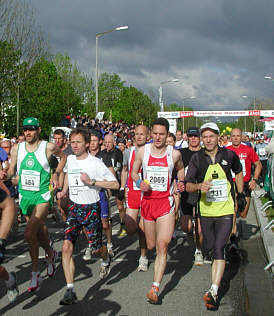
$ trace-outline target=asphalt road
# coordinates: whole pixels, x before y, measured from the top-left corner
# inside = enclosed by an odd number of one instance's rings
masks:
[[[103,280],[99,280],[99,257],[93,257],[91,261],[86,262],[82,258],[86,244],[84,237],[80,236],[75,251],[75,263],[76,267],[75,280],[75,287],[79,302],[75,305],[67,306],[59,306],[59,300],[63,297],[65,289],[65,282],[60,257],[62,242],[62,226],[54,222],[50,217],[47,221],[50,233],[55,242],[53,247],[60,252],[56,275],[51,279],[46,276],[45,264],[43,258],[45,253],[40,250],[43,283],[40,291],[34,294],[27,293],[27,289],[30,279],[31,267],[27,246],[23,239],[24,224],[21,224],[17,233],[11,233],[7,249],[7,261],[3,264],[8,270],[17,272],[20,294],[15,304],[9,304],[3,282],[0,291],[0,315],[121,315],[182,315],[186,316],[213,315],[244,315],[243,308],[245,299],[244,278],[244,261],[237,260],[226,265],[226,269],[221,288],[221,303],[218,311],[214,312],[207,311],[202,300],[203,293],[210,287],[211,265],[207,264],[197,267],[193,264],[194,250],[193,244],[185,238],[180,230],[177,231],[177,238],[171,242],[168,253],[168,265],[160,289],[160,301],[158,305],[151,305],[146,300],[146,294],[152,283],[155,252],[149,253],[150,266],[148,272],[137,272],[139,254],[137,238],[127,236],[123,237],[118,237],[118,215],[114,214],[114,235],[113,240],[117,253],[114,259],[109,276]],[[243,259],[245,255],[244,249],[242,255]]]

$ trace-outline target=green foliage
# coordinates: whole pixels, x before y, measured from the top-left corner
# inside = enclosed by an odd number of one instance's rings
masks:
[[[129,124],[138,123],[143,123],[149,125],[151,121],[155,119],[157,114],[156,109],[153,105],[150,98],[141,91],[136,88],[131,86],[132,87],[124,87],[119,97],[112,110],[112,119],[117,121],[122,120]]]
[[[16,117],[16,91],[18,83],[18,79],[20,70],[19,59],[19,51],[15,50],[13,45],[7,42],[0,42],[0,98],[0,102],[1,108],[0,112],[1,116],[0,126],[0,130],[6,133],[9,137],[11,132],[15,133],[16,127],[16,121],[12,120],[7,119],[11,116]]]
[[[20,91],[21,117],[20,123],[26,117],[32,116],[37,117],[40,121],[42,129],[41,137],[48,137],[52,126],[58,126],[61,120],[68,108],[64,94],[64,88],[65,84],[57,73],[55,65],[42,58],[42,59],[34,64],[31,68],[22,84]]]

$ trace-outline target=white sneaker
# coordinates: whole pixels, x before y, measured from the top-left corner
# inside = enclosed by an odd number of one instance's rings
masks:
[[[101,264],[100,271],[99,275],[100,279],[105,279],[103,278],[107,277],[110,272],[110,265],[111,259],[108,255],[108,264],[105,264],[103,261],[103,259],[101,259]]]
[[[144,272],[148,271],[148,259],[145,257],[140,257],[139,260],[138,272],[142,272],[140,271]]]
[[[49,258],[47,258],[47,274],[49,277],[53,277],[56,271],[56,263],[58,258],[58,254],[56,250],[53,250],[53,256],[52,260],[49,260]]]
[[[10,273],[12,274],[14,278],[14,282],[12,286],[7,287],[7,295],[10,302],[11,303],[13,303],[15,301],[19,294],[19,290],[18,290],[16,274],[13,272]]]
[[[85,253],[83,257],[84,260],[87,261],[91,260],[91,254],[92,252],[90,247],[87,247],[85,251]]]
[[[34,277],[32,276],[30,285],[28,289],[28,292],[35,292],[39,290],[40,290],[41,285],[43,280],[42,279],[39,273],[36,277]]]
[[[115,255],[115,253],[113,249],[113,245],[110,245],[110,247],[107,243],[107,250],[110,257],[113,258]]]
[[[204,262],[202,252],[200,250],[196,250],[195,253],[195,259],[194,264],[197,266],[201,266],[203,263]]]

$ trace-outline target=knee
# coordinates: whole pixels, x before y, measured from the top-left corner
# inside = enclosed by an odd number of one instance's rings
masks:
[[[168,243],[165,241],[158,241],[157,244],[157,253],[159,254],[166,255],[168,250]]]
[[[126,228],[127,234],[131,236],[132,235],[134,235],[137,231],[138,227],[136,221],[135,223],[134,219],[127,215],[125,215],[124,218],[124,220]]]
[[[73,251],[73,246],[72,242],[68,241],[70,240],[65,240],[62,247],[62,255],[65,256],[71,256]]]
[[[105,230],[109,228],[109,219],[107,218],[108,219],[104,219],[106,218],[102,219],[102,226],[104,230],[105,228]]]
[[[27,226],[24,232],[24,239],[28,242],[29,242],[33,241],[36,237],[36,236],[32,228]]]

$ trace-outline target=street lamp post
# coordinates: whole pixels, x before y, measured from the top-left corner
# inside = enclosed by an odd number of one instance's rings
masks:
[[[128,30],[128,26],[119,26],[121,27],[117,27],[108,31],[102,32],[96,34],[96,69],[95,84],[96,102],[96,116],[98,112],[98,53],[99,41],[99,37],[100,37],[105,34],[110,33],[114,31]]]
[[[190,99],[196,99],[196,97],[192,96],[190,97],[186,97],[182,99],[183,105],[183,113],[185,109],[185,106],[184,101]],[[183,135],[184,133],[184,116],[183,119],[183,129],[182,127],[183,131]],[[197,126],[197,123],[196,124]]]
[[[163,96],[162,89],[162,85],[166,84],[167,83],[177,82],[180,80],[178,79],[173,79],[165,81],[164,81],[160,83],[159,92],[159,99],[160,111],[163,112],[164,110]]]

